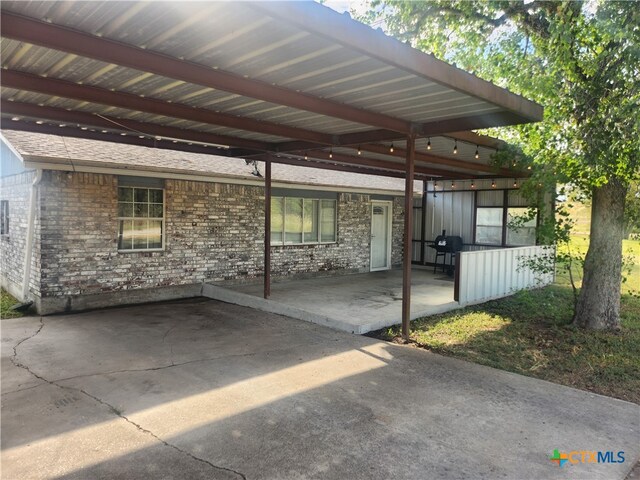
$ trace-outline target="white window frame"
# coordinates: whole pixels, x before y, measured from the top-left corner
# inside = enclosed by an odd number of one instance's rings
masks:
[[[535,225],[531,226],[524,226],[517,229],[511,228],[509,226],[509,222],[505,225],[506,231],[506,237],[505,242],[506,246],[518,247],[523,246],[533,246],[530,244],[515,244],[510,242],[509,235],[510,231],[520,230],[524,229],[533,231],[533,237],[534,241],[533,245],[536,245],[536,241],[539,213],[537,208],[535,217],[530,220],[535,220]],[[518,209],[529,210],[533,207],[508,206],[506,209],[507,210],[506,214],[508,219],[508,214],[510,209]]]
[[[480,245],[493,246],[503,246],[502,240],[504,232],[505,227],[504,222],[504,211],[505,207],[501,206],[480,206],[475,208],[474,228],[475,236],[474,240],[474,244]],[[501,221],[500,225],[486,225],[478,223],[478,209],[490,209],[495,210],[500,212]],[[478,242],[477,238],[478,234],[477,233],[478,227],[500,228],[500,241],[496,243]]]
[[[290,196],[272,196],[271,199],[282,199],[283,207],[282,212],[283,216],[282,223],[282,241],[277,241],[271,240],[271,246],[293,246],[337,244],[338,234],[337,226],[338,222],[338,207],[336,199],[311,198]],[[301,243],[291,242],[286,242],[286,209],[287,199],[298,200],[302,200],[302,223],[303,227]],[[304,227],[305,201],[318,201],[317,235],[318,241],[305,241],[304,234]],[[322,241],[322,229],[321,225],[322,205],[322,201],[329,201],[334,203],[335,216],[334,217],[334,239],[329,241]]]
[[[116,245],[118,253],[157,252],[164,251],[166,246],[166,193],[164,188],[144,186],[124,185],[118,185],[118,190],[121,188],[140,189],[153,190],[162,190],[162,205],[163,209],[161,218],[155,217],[122,217],[118,215],[117,220],[117,228],[116,233],[117,243]],[[120,222],[124,220],[141,220],[143,219],[157,221],[161,221],[161,242],[162,246],[159,248],[147,248],[125,249],[119,248],[120,242]],[[118,194],[117,198],[118,210],[120,202]]]

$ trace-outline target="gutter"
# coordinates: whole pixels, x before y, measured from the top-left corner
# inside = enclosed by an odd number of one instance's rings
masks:
[[[31,187],[29,203],[29,210],[27,226],[27,231],[25,243],[25,251],[23,271],[24,273],[22,285],[22,301],[27,303],[29,295],[29,287],[31,272],[31,263],[33,252],[33,241],[35,230],[35,225],[37,205],[37,194],[38,186],[42,179],[43,169],[36,169],[36,174]]]

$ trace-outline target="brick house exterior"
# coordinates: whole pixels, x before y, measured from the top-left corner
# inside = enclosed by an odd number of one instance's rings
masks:
[[[161,251],[124,252],[118,249],[118,185],[122,178],[146,180],[152,175],[148,170],[140,170],[146,176],[136,177],[137,167],[159,168],[149,158],[164,162],[172,154],[152,149],[87,140],[65,139],[64,154],[56,153],[56,142],[59,137],[21,132],[4,132],[24,159],[26,169],[33,163],[44,172],[37,186],[33,187],[34,171],[25,171],[0,178],[1,197],[10,203],[11,232],[1,238],[2,286],[16,295],[22,283],[29,194],[32,187],[38,190],[29,295],[42,314],[120,304],[198,296],[204,283],[229,284],[261,281],[264,268],[264,187],[249,174],[250,170],[243,160],[221,159],[217,168],[215,160],[223,157],[181,153],[179,158],[208,163],[215,177],[189,180],[184,168],[176,175],[166,169],[156,177],[164,189],[164,245]],[[321,275],[369,272],[370,258],[372,200],[392,201],[391,264],[396,267],[402,261],[403,217],[402,180],[313,169],[313,182],[299,183],[291,176],[300,175],[299,167],[280,166],[273,176],[279,191],[285,194],[304,188],[308,195],[330,192],[336,200],[336,239],[331,243],[272,246],[271,270],[275,280]],[[127,167],[114,165],[114,160],[123,156],[126,151]],[[234,161],[239,172],[219,171]],[[370,192],[358,185],[360,181],[370,185]],[[311,169],[303,168],[306,176]]]

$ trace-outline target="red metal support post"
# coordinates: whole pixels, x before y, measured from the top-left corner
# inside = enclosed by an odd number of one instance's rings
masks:
[[[420,254],[420,263],[425,266],[425,258],[426,254],[425,250],[426,244],[426,226],[427,194],[427,187],[428,185],[427,180],[423,180],[423,189],[421,201],[421,231]]]
[[[271,203],[271,160],[268,158],[265,162],[265,222],[264,245],[264,298],[268,299],[271,292],[271,263],[270,259],[271,255]]]
[[[415,156],[415,135],[412,134],[407,137],[406,160],[404,218],[403,271],[402,315],[402,336],[405,340],[409,340],[410,322],[411,284],[412,231],[413,209],[413,190],[414,178]]]

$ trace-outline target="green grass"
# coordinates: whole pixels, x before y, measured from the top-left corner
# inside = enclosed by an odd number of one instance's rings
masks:
[[[540,289],[520,292],[510,297],[440,315],[420,319],[412,322],[411,338],[420,346],[438,353],[545,380],[634,402],[640,404],[640,298],[625,294],[622,299],[622,330],[616,333],[585,331],[571,326],[572,310],[572,291],[567,285],[555,285]],[[399,336],[399,326],[378,333],[379,338],[390,340]]]
[[[18,303],[20,303],[7,292],[3,288],[0,291],[0,319],[21,317],[25,314],[10,309],[10,307]]]
[[[640,294],[640,241],[636,240],[623,240],[622,251],[624,259],[625,267],[624,275],[625,279],[622,284],[622,293],[625,294],[633,293]],[[583,258],[586,254],[589,244],[589,239],[588,235],[572,235],[570,243],[568,247],[562,247],[565,252],[568,248],[572,254],[576,254]],[[556,283],[563,285],[570,285],[569,276],[565,269],[559,268],[556,277]],[[581,286],[582,272],[582,266],[578,264],[572,265],[572,272],[578,288]]]

